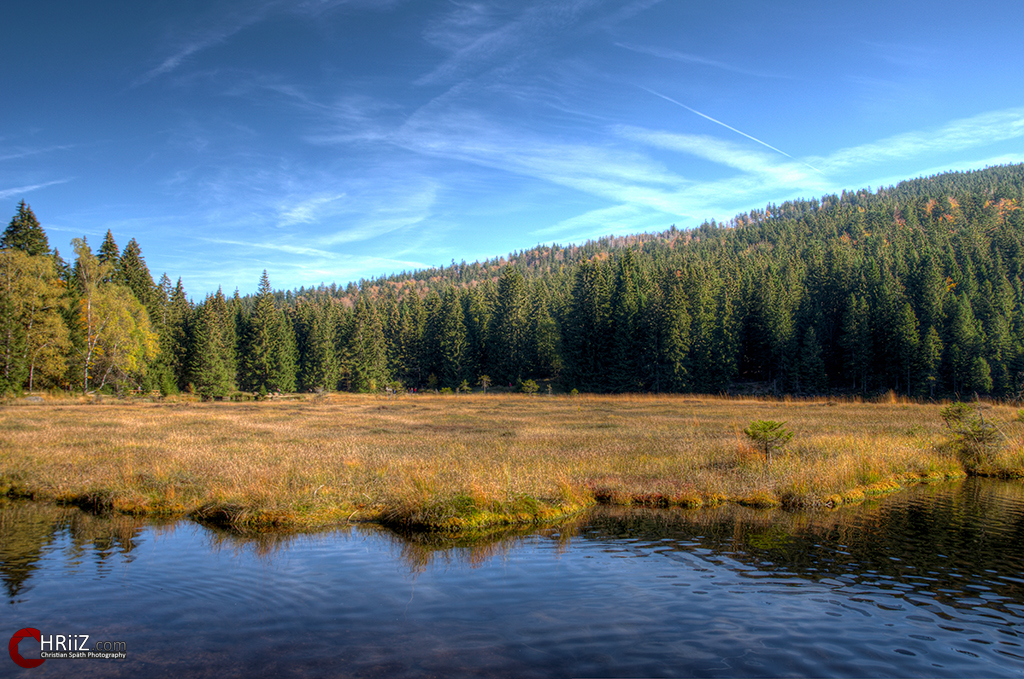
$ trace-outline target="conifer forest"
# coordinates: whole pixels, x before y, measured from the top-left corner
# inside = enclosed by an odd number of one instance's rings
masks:
[[[166,273],[155,282],[134,237],[121,248],[110,231],[96,250],[84,238],[73,241],[69,260],[50,247],[44,230],[25,201],[18,205],[0,243],[0,392],[40,391],[194,393],[205,399],[227,399],[255,393],[427,389],[476,390],[548,381],[556,391],[747,393],[809,395],[894,393],[921,398],[990,396],[1018,400],[1024,391],[1024,164],[908,180],[895,186],[785,202],[692,229],[607,238],[571,246],[542,246],[486,261],[451,265],[368,280],[286,291],[274,290],[265,271],[254,295],[214,293],[198,301]]]

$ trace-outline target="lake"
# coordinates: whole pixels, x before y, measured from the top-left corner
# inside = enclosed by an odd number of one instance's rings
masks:
[[[124,649],[126,659],[46,659],[38,668],[22,669],[9,656],[0,659],[0,676],[141,676],[564,677],[789,676],[1024,676],[1024,484],[1011,482],[969,480],[916,488],[856,506],[830,511],[796,513],[726,506],[695,511],[600,507],[562,526],[472,540],[433,535],[402,535],[368,525],[313,535],[240,535],[183,521],[163,524],[124,516],[100,517],[73,509],[22,501],[0,501],[0,578],[3,584],[3,640],[24,628],[35,628],[53,649],[60,642]],[[39,658],[40,642],[28,637],[16,647],[25,659]]]

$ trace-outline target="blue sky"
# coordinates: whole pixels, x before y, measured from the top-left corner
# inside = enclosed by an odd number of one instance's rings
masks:
[[[488,258],[543,243],[572,243],[607,235],[686,227],[793,198],[885,185],[916,176],[1024,161],[1024,4],[1014,1],[723,2],[562,0],[492,2],[368,0],[189,0],[138,2],[36,0],[5,5],[0,77],[4,99],[0,128],[0,203],[12,217],[22,198],[31,205],[55,248],[70,256],[70,239],[83,236],[96,248],[109,228],[120,246],[135,237],[155,278],[166,272],[196,298],[214,290],[253,292],[265,268],[275,289],[349,281],[456,261]]]

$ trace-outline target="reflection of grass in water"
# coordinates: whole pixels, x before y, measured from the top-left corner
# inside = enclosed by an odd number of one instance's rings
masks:
[[[754,507],[840,505],[923,478],[942,478],[963,474],[955,458],[941,449],[942,427],[938,405],[742,399],[683,396],[628,396],[532,397],[504,395],[423,396],[394,398],[333,394],[322,401],[115,406],[106,405],[10,407],[0,412],[0,494],[24,495],[133,514],[191,515],[208,523],[243,528],[310,528],[360,520],[376,520],[440,530],[467,530],[495,524],[531,525],[566,517],[595,501],[656,506],[710,506],[734,501]],[[769,465],[747,442],[742,429],[757,418],[785,421],[796,437]],[[1024,468],[1021,439],[1006,448],[1009,462]],[[994,405],[993,416],[1011,419],[1013,410]]]
[[[556,542],[560,552],[567,549],[582,522],[586,520],[585,515],[578,515],[554,527],[538,528],[534,526],[509,526],[487,529],[464,530],[456,532],[430,531],[416,531],[400,528],[368,525],[365,529],[374,531],[388,540],[398,551],[399,558],[415,573],[421,573],[438,560],[448,563],[454,562],[472,567],[479,567],[495,559],[504,558],[526,540],[538,537]]]

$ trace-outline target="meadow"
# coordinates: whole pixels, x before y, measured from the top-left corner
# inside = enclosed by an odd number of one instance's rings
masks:
[[[535,524],[563,519],[594,503],[693,507],[734,503],[755,507],[838,506],[915,483],[961,477],[966,473],[949,443],[940,405],[904,402],[892,397],[882,402],[636,395],[527,396],[518,394],[408,395],[396,396],[329,394],[296,399],[247,403],[202,403],[189,401],[13,402],[0,408],[0,494],[140,515],[185,516],[238,529],[308,530],[357,521],[374,521],[418,529],[465,531],[489,526]],[[1024,470],[1024,426],[1013,406],[987,404],[984,416],[1000,428],[1000,451],[982,473],[1014,477]],[[795,436],[767,462],[743,433],[754,420],[782,420]]]

